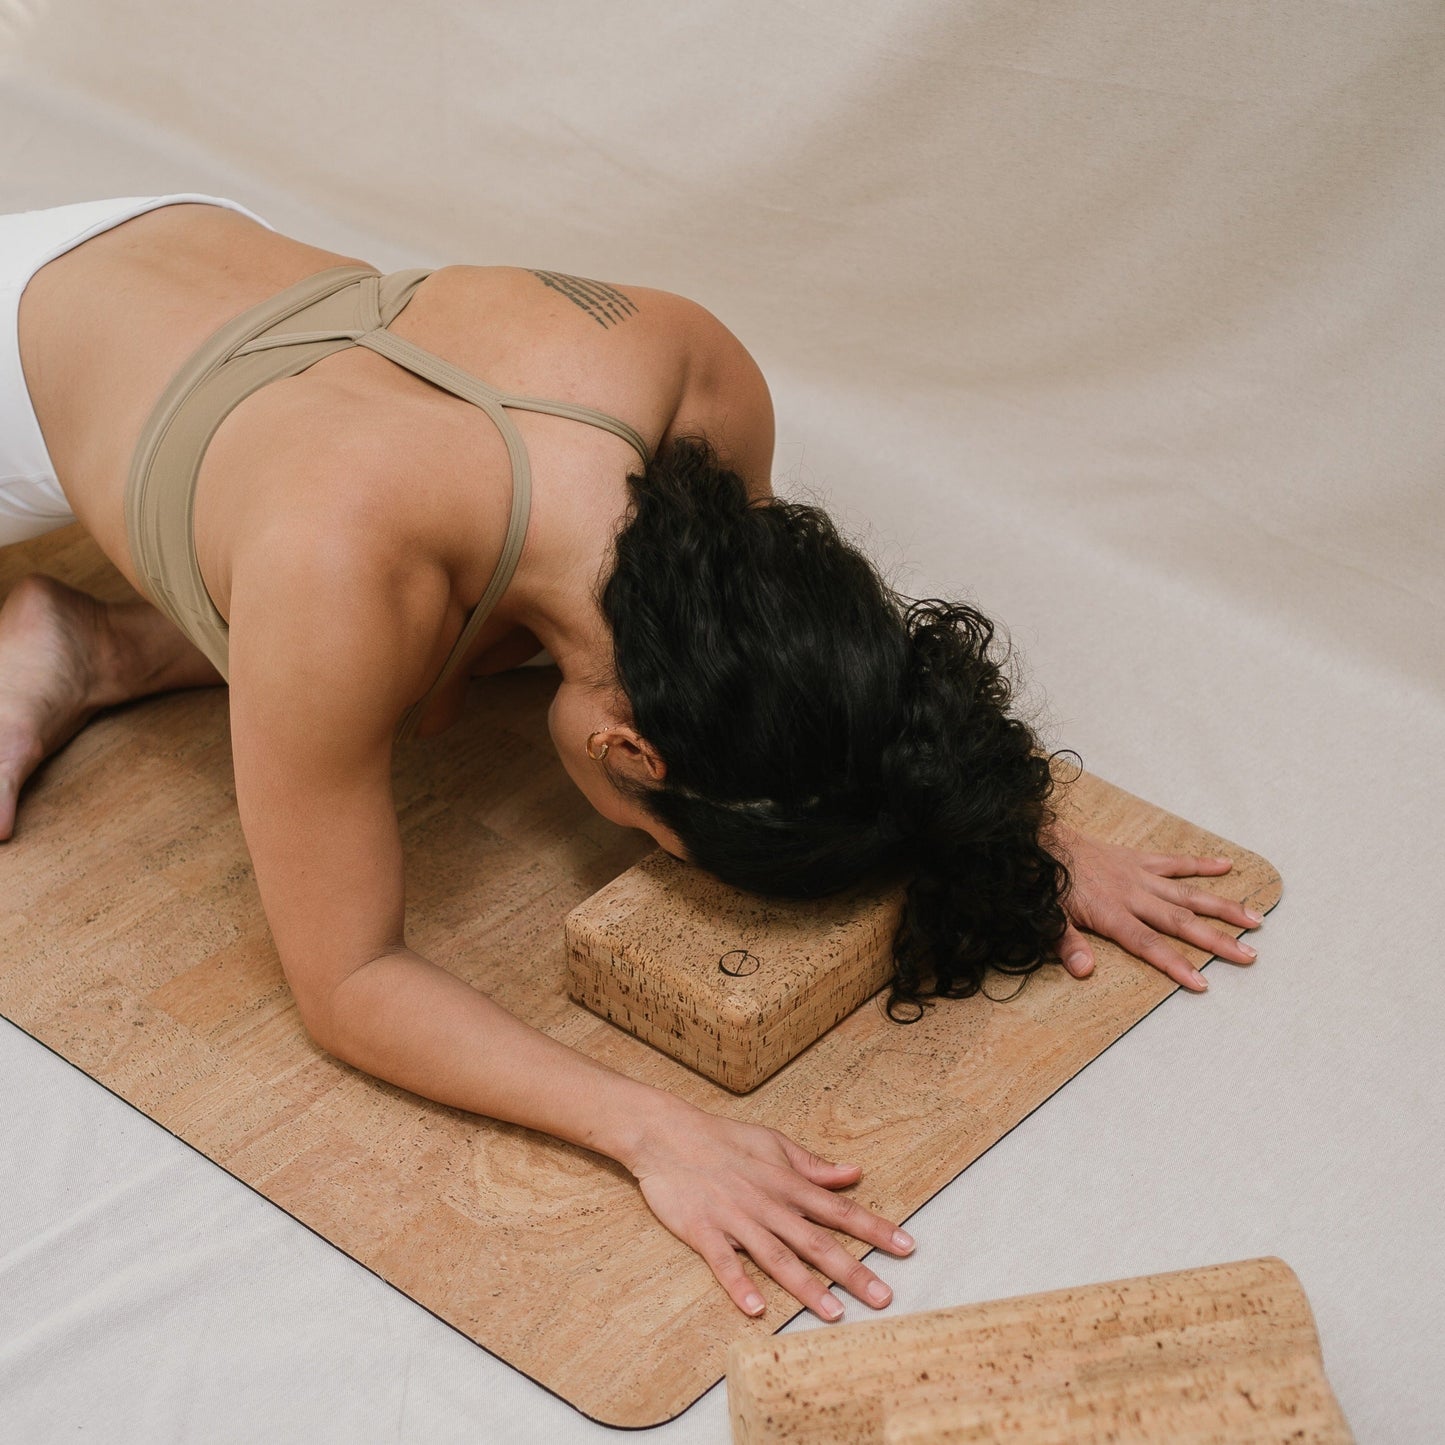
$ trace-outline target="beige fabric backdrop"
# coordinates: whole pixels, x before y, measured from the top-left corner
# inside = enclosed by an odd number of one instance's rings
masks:
[[[1092,769],[1271,857],[1287,881],[1251,971],[1215,963],[1206,999],[1172,999],[916,1216],[917,1260],[886,1267],[901,1311],[1271,1252],[1293,1264],[1316,1307],[1330,1376],[1362,1440],[1426,1440],[1445,1410],[1435,1373],[1442,1327],[1440,873],[1433,856],[1445,794],[1445,442],[1438,405],[1445,374],[1445,13],[1437,3],[994,3],[474,4],[0,0],[0,209],[170,189],[222,191],[296,234],[394,266],[462,261],[543,266],[675,289],[704,302],[750,346],[772,380],[779,418],[777,490],[825,501],[912,594],[971,595],[1012,626],[1052,738],[1079,748]],[[10,1028],[0,1033],[0,1077],[7,1096],[0,1181],[0,1389],[37,1440],[85,1429],[112,1439],[477,1439],[588,1439],[603,1432],[452,1334]],[[666,1429],[678,1441],[724,1438],[720,1390]]]

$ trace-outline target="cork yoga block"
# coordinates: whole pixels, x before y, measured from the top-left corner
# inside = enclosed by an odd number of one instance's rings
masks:
[[[987,1441],[1029,1441],[1033,1445],[1114,1445],[1145,1441],[1184,1445],[1265,1445],[1266,1441],[1345,1445],[1353,1438],[1327,1383],[1313,1318],[1299,1281],[1283,1261],[1268,1257],[994,1301],[731,1344],[726,1375],[734,1445],[961,1445]]]
[[[884,986],[893,972],[892,942],[903,908],[904,880],[897,872],[827,898],[803,902],[767,899],[734,890],[658,849],[565,916],[569,997],[727,1089],[745,1094],[772,1075]]]
[[[884,1445],[979,1445],[999,1441],[1027,1441],[1031,1445],[1213,1445],[1295,1445],[1351,1440],[1318,1360],[1301,1353],[1265,1351],[1225,1363],[1118,1372],[1048,1390],[984,1401],[963,1401],[910,1408],[886,1417],[882,1438]]]

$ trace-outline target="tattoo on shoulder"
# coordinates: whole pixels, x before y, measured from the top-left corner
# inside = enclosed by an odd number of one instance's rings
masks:
[[[600,281],[555,272],[528,268],[545,285],[557,291],[592,316],[597,323],[605,328],[623,321],[639,309],[624,293]]]

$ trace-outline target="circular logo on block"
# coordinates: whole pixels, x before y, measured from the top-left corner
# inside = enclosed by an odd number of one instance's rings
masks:
[[[740,947],[725,954],[719,960],[719,970],[731,976],[740,977],[752,974],[759,968],[761,960]]]

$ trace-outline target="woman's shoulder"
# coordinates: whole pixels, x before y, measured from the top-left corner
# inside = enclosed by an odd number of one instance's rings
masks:
[[[452,306],[462,305],[468,315],[489,316],[496,325],[524,327],[535,342],[556,341],[570,347],[592,343],[601,348],[638,343],[667,353],[671,358],[692,360],[705,367],[733,361],[747,352],[737,337],[710,308],[686,295],[634,281],[593,277],[548,268],[513,265],[457,265],[438,268],[427,277],[423,289]]]
[[[628,420],[660,447],[677,436],[701,433],[714,443],[723,462],[741,473],[755,494],[769,496],[775,427],[771,393],[760,366],[737,334],[708,305],[680,293],[635,282],[525,266],[454,266],[432,273],[440,282],[432,299],[452,315],[491,316],[511,331],[508,355],[529,355],[529,392],[578,400]]]
[[[692,337],[684,399],[663,437],[664,443],[673,437],[701,433],[712,443],[722,464],[740,474],[755,500],[772,496],[771,476],[775,437],[775,416],[770,388],[758,362],[737,335],[710,311],[694,302],[687,302]]]

